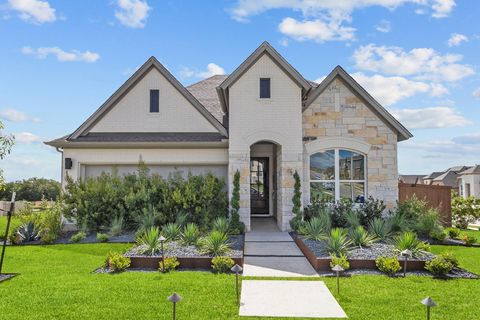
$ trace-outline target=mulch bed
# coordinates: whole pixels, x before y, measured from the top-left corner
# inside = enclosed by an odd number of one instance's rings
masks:
[[[470,246],[467,246],[463,240],[458,239],[446,238],[445,240],[441,241],[439,241],[431,239],[426,239],[425,241],[429,243],[429,244],[436,245],[457,246],[474,247],[480,248],[480,243],[476,243]]]
[[[456,279],[480,279],[480,276],[466,270],[459,268],[455,268],[444,278],[438,278],[443,280]],[[352,270],[345,271],[343,277],[349,277],[359,275],[379,275],[388,276],[376,269],[354,269]],[[417,270],[415,271],[407,271],[406,276],[421,276],[432,277],[432,274],[425,270]],[[319,276],[334,277],[337,275],[330,271],[320,271]],[[403,271],[398,273],[394,276],[399,278],[403,277]]]

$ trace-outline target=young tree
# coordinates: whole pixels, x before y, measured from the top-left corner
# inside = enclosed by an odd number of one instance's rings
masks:
[[[4,125],[0,120],[0,159],[3,159],[5,156],[9,154],[14,143],[14,137],[13,135],[9,135],[3,134],[2,130],[4,129]],[[0,190],[3,190],[4,186],[3,170],[1,168],[0,170]]]
[[[300,177],[297,171],[296,170],[293,176],[293,177],[295,181],[294,186],[294,194],[292,198],[293,205],[292,212],[294,216],[291,221],[291,225],[292,229],[297,230],[303,220],[303,217],[301,201],[302,194],[301,189],[301,182]]]
[[[230,227],[232,232],[236,233],[240,233],[244,231],[245,226],[240,220],[239,216],[240,202],[240,173],[238,169],[234,174],[233,187],[232,194],[230,204],[231,208],[230,217]]]

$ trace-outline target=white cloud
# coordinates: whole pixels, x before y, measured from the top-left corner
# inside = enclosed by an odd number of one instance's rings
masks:
[[[370,71],[396,75],[409,76],[414,76],[418,79],[427,79],[439,82],[448,81],[457,81],[474,74],[475,72],[471,66],[459,63],[464,57],[458,54],[447,54],[443,55],[430,48],[415,48],[408,52],[399,47],[377,46],[373,44],[368,45],[362,46],[355,51],[353,57],[357,68]]]
[[[147,2],[143,0],[118,0],[117,3],[119,9],[115,11],[115,17],[124,25],[128,27],[135,28],[142,28],[145,26],[146,20],[148,17],[148,13],[151,9]]]
[[[183,67],[180,71],[180,75],[185,78],[192,78],[192,77],[205,79],[203,78],[208,78],[215,75],[223,75],[225,74],[225,70],[221,67],[218,65],[214,63],[209,63],[206,70],[204,71],[198,71],[190,69],[191,68]]]
[[[51,7],[48,1],[36,0],[9,0],[9,4],[12,9],[18,12],[21,19],[30,22],[37,24],[41,24],[47,22],[54,22],[56,19],[55,9]]]
[[[433,11],[432,16],[436,18],[442,18],[446,17],[450,14],[454,7],[456,5],[455,0],[433,0],[432,3],[432,9]]]
[[[408,128],[413,129],[441,128],[454,127],[463,127],[472,123],[471,121],[466,119],[455,109],[451,107],[429,107],[431,108],[415,109],[402,109],[392,110],[391,113]]]
[[[328,21],[322,21],[321,19],[297,21],[298,20],[288,17],[279,24],[279,30],[281,33],[299,41],[312,40],[317,42],[332,41],[338,41],[353,40],[355,37],[355,28],[342,26],[342,21],[335,19],[328,19]]]
[[[480,99],[480,87],[478,88],[475,90],[474,90],[472,94],[473,96],[474,97],[478,99]]]
[[[58,61],[65,62],[79,61],[84,62],[92,63],[97,61],[101,56],[97,53],[86,51],[82,52],[75,50],[68,52],[58,47],[41,47],[36,49],[26,46],[21,49],[21,53],[28,55],[32,55],[39,59],[44,59],[50,55],[54,55]]]
[[[448,39],[447,43],[449,47],[455,46],[459,46],[462,42],[468,42],[468,37],[462,34],[456,33],[452,33],[450,38]]]
[[[434,83],[429,83],[418,81],[414,81],[398,76],[389,77],[378,75],[368,76],[360,72],[352,74],[352,77],[361,85],[377,100],[383,105],[389,106],[394,104],[401,100],[415,95],[419,93],[427,93],[431,96],[437,97],[448,93],[448,89],[440,84]]]
[[[15,138],[15,142],[20,143],[29,143],[38,142],[40,141],[40,137],[29,132],[19,132],[21,133],[16,133],[14,134]]]
[[[3,119],[9,121],[16,122],[29,121],[37,122],[41,121],[37,118],[28,116],[28,115],[21,111],[11,108],[6,108],[1,111],[0,112],[0,119]]]
[[[377,31],[384,33],[387,33],[391,31],[391,25],[390,21],[386,20],[381,20],[375,27]]]

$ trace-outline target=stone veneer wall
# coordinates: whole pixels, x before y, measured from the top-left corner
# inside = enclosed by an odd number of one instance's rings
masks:
[[[384,200],[388,208],[395,206],[398,196],[397,140],[397,134],[390,128],[359,98],[354,94],[340,78],[336,78],[320,96],[303,112],[303,135],[306,139],[304,145],[313,144],[308,141],[320,141],[324,138],[336,138],[340,139],[347,138],[351,142],[357,141],[366,147],[367,163],[367,194],[379,199]],[[321,151],[310,148],[304,148],[304,203],[308,203],[310,186],[309,179],[309,154]],[[336,139],[325,139],[334,142]]]

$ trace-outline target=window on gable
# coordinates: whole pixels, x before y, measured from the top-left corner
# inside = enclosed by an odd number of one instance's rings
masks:
[[[366,183],[365,172],[365,167],[366,163],[364,155],[349,150],[337,149],[334,149],[316,153],[310,156],[310,187],[311,199],[317,197],[329,201],[338,201],[342,199],[350,199],[354,202],[363,203],[365,199],[365,187]]]
[[[150,91],[150,112],[153,113],[158,113],[159,111],[159,90],[153,89],[151,90]]]
[[[267,99],[271,98],[271,93],[270,78],[260,78],[260,98],[265,99]]]

